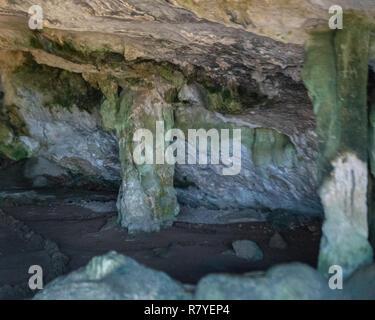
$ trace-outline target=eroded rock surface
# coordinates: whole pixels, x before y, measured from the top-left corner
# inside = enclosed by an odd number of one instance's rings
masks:
[[[239,276],[223,275],[210,275],[204,278],[198,283],[195,295],[195,299],[222,300],[266,300],[270,299],[277,300],[310,300],[331,299],[334,295],[327,285],[327,280],[316,270],[306,265],[295,263],[291,264],[280,265],[272,268],[265,273],[251,273],[247,275]]]
[[[164,273],[147,268],[139,264],[132,259],[112,251],[105,255],[93,258],[87,266],[71,273],[66,276],[59,277],[52,282],[42,291],[35,296],[35,300],[91,300],[152,300],[191,299],[191,294],[180,284],[172,279]]]
[[[233,242],[232,246],[235,253],[238,257],[251,261],[258,261],[263,259],[263,252],[255,242],[247,240],[239,240],[234,242]]]
[[[167,164],[163,161],[157,162],[158,157],[155,152],[153,160],[156,165],[150,164],[137,164],[134,158],[134,150],[133,136],[137,129],[146,129],[153,133],[153,150],[159,150],[156,146],[159,141],[155,134],[157,122],[161,124],[163,132],[173,128],[173,111],[172,106],[164,101],[163,96],[157,91],[163,89],[159,88],[152,90],[144,90],[140,92],[131,93],[120,102],[120,113],[124,112],[124,116],[119,118],[122,122],[115,126],[119,137],[120,153],[123,170],[122,174],[123,178],[120,189],[118,201],[118,207],[121,217],[121,224],[131,231],[158,231],[160,226],[170,225],[179,211],[175,190],[173,186],[174,166]],[[168,144],[160,148],[163,154]],[[161,138],[164,143],[164,134]],[[131,118],[131,124],[127,123]]]
[[[368,61],[373,65],[374,57],[373,25],[375,6],[372,0],[353,1],[347,0],[336,1],[320,0],[265,2],[260,0],[221,1],[159,0],[63,1],[43,2],[44,30],[32,31],[28,28],[28,8],[35,4],[32,0],[0,0],[0,58],[2,99],[0,120],[0,153],[14,161],[31,157],[28,174],[36,186],[44,186],[54,181],[75,184],[81,183],[117,187],[121,184],[118,201],[120,223],[133,231],[152,231],[171,223],[178,212],[177,198],[184,204],[219,209],[259,208],[288,210],[302,214],[321,214],[322,209],[317,191],[319,170],[326,177],[338,153],[349,147],[363,163],[367,164],[367,142],[364,136],[368,126],[363,91]],[[239,175],[223,178],[219,173],[221,166],[137,166],[132,159],[132,134],[140,127],[152,129],[155,121],[164,119],[167,128],[242,128],[244,138],[241,148],[242,168]],[[333,32],[323,39],[324,45],[307,50],[307,64],[311,66],[313,82],[305,81],[313,99],[318,118],[318,138],[314,132],[315,122],[311,104],[301,78],[300,70],[305,61],[304,45],[313,30],[327,30],[328,8],[333,4],[340,4],[348,12],[361,15],[365,19],[364,29],[351,28],[332,38]],[[365,187],[361,184],[344,189],[360,195],[354,206],[354,218],[349,217],[350,205],[341,204],[333,208],[340,198],[328,199],[323,189],[320,193],[328,221],[345,220],[347,229],[366,239]],[[355,182],[366,175],[366,171],[353,169]],[[348,132],[351,122],[357,123],[355,132]],[[342,95],[332,93],[336,86],[341,89]],[[368,249],[359,263],[369,259]],[[317,166],[318,149],[320,144],[321,156]],[[348,104],[357,111],[350,115]],[[313,50],[320,50],[315,60]]]
[[[238,300],[322,300],[373,299],[375,286],[374,281],[374,264],[360,268],[344,282],[342,290],[334,290],[330,288],[328,279],[324,277],[321,273],[309,266],[301,263],[282,264],[271,268],[265,272],[253,272],[239,275],[221,274],[211,274],[202,278],[196,286],[183,285],[167,276],[165,273],[147,268],[130,258],[112,251],[105,255],[93,258],[86,266],[56,279],[50,283],[33,298],[37,300],[62,300],[79,299],[106,300],[111,299],[122,300],[133,299],[137,300],[142,299],[152,300],[157,299]]]
[[[317,131],[320,149],[318,166],[319,170],[319,178],[321,186],[319,192],[325,212],[325,222],[323,226],[323,235],[320,252],[319,267],[320,271],[327,274],[330,266],[337,265],[342,267],[346,277],[361,265],[371,262],[373,258],[372,249],[368,240],[369,231],[367,198],[368,194],[368,128],[367,91],[370,37],[370,33],[374,26],[374,19],[369,22],[366,18],[345,14],[346,27],[338,32],[324,31],[314,33],[311,41],[307,47],[307,59],[304,71],[305,80],[315,107],[317,115]]]
[[[307,214],[319,215],[321,211],[320,201],[317,195],[317,174],[316,159],[317,155],[316,138],[313,128],[314,120],[310,110],[302,110],[295,112],[293,106],[282,108],[282,115],[275,116],[277,110],[255,110],[241,114],[231,115],[226,115],[213,111],[207,110],[207,105],[193,102],[199,98],[189,98],[193,106],[178,106],[175,113],[175,126],[183,130],[187,138],[187,130],[203,128],[207,131],[212,128],[223,129],[241,129],[242,136],[241,157],[241,169],[239,174],[226,176],[222,174],[224,165],[176,165],[175,183],[180,202],[193,207],[200,206],[217,209],[238,208],[259,208],[282,209]],[[201,99],[208,98],[201,93]],[[211,149],[207,154],[211,155]]]
[[[57,60],[50,55],[47,63],[45,54],[39,51],[32,54],[9,51],[3,51],[3,113],[8,130],[16,140],[7,142],[7,156],[16,160],[32,156],[26,167],[26,176],[34,181],[34,186],[41,187],[54,182],[68,185],[89,183],[101,186],[115,186],[123,176],[118,204],[121,224],[131,231],[151,231],[170,224],[179,210],[173,183],[177,188],[179,201],[185,204],[217,209],[265,208],[290,210],[305,214],[320,214],[321,208],[316,192],[316,144],[313,129],[314,120],[308,103],[304,102],[301,110],[294,109],[294,103],[282,108],[286,112],[277,123],[271,119],[280,118],[272,111],[277,109],[278,103],[272,102],[267,110],[260,106],[249,113],[238,87],[228,88],[196,81],[191,86],[188,75],[170,65],[151,62],[128,63],[116,56],[97,63],[106,69],[106,73],[94,72],[86,65],[79,65],[82,74],[42,65]],[[137,165],[133,158],[134,146],[132,138],[137,129],[148,129],[155,134],[156,121],[164,121],[166,131],[174,126],[185,131],[189,128],[216,128],[241,129],[243,133],[242,168],[237,176],[223,178],[221,165],[183,165],[175,167],[170,165]],[[56,91],[50,84],[51,77],[59,84]],[[15,145],[20,151],[13,155]],[[58,46],[51,39],[48,44]],[[72,52],[79,57],[79,52]],[[73,93],[73,88],[80,88]]]
[[[17,140],[16,146],[20,151],[5,150],[5,155],[15,160],[25,157],[34,157],[35,161],[29,165],[25,177],[33,179],[44,176],[63,180],[75,176],[80,176],[89,181],[100,183],[100,180],[116,183],[120,180],[120,165],[118,157],[118,150],[116,138],[102,128],[100,115],[97,109],[100,103],[101,93],[93,88],[79,75],[62,70],[39,65],[28,55],[12,52],[2,52],[2,78],[2,90],[3,94],[1,114],[9,131]],[[9,148],[15,144],[11,141]]]

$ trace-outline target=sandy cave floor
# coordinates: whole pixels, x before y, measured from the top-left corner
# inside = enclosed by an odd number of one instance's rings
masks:
[[[268,243],[275,230],[266,222],[251,222],[224,224],[207,224],[178,221],[172,226],[158,233],[130,235],[125,229],[115,226],[116,212],[95,212],[82,206],[54,203],[40,205],[4,206],[0,207],[4,214],[23,223],[37,234],[56,243],[60,251],[70,259],[64,272],[69,272],[85,265],[92,257],[106,253],[111,250],[124,254],[149,267],[165,272],[173,278],[188,284],[196,284],[200,278],[210,273],[242,273],[267,269],[276,264],[295,261],[303,262],[315,267],[317,262],[317,258],[321,233],[321,226],[319,220],[311,220],[305,225],[292,229],[279,231],[288,244],[287,250],[270,248]],[[26,282],[30,276],[27,272],[30,265],[40,265],[49,271],[51,262],[41,246],[24,239],[8,227],[0,224],[0,286],[9,285],[15,286]],[[264,259],[259,262],[250,262],[227,253],[232,247],[232,241],[246,239],[255,241],[264,252]]]

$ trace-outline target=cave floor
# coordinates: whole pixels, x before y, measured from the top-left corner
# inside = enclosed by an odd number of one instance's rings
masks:
[[[5,214],[19,220],[45,239],[49,239],[57,244],[61,252],[69,258],[68,272],[85,265],[92,257],[106,253],[112,249],[124,254],[149,267],[166,272],[173,278],[188,284],[195,284],[201,278],[210,273],[242,273],[267,269],[274,264],[296,261],[303,262],[316,267],[322,225],[317,221],[311,221],[306,225],[289,230],[279,231],[288,244],[287,250],[270,248],[268,243],[275,231],[265,222],[236,223],[232,224],[206,224],[178,222],[158,233],[130,235],[126,230],[115,225],[116,212],[97,213],[81,206],[69,205],[55,203],[47,205],[2,206],[1,208]],[[15,236],[2,230],[2,240],[0,246],[0,286],[8,284],[15,285],[18,279],[24,280],[28,278],[27,270],[31,264],[45,265],[46,260],[41,252],[17,240]],[[264,259],[259,262],[250,262],[227,253],[232,247],[233,240],[254,240],[264,252]],[[12,251],[5,250],[12,241]]]

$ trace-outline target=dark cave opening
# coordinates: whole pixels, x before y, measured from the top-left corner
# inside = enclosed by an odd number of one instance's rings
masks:
[[[56,270],[44,247],[37,240],[13,241],[14,221],[9,224],[10,218],[17,220],[17,232],[22,234],[25,224],[35,234],[56,244],[60,253],[66,257],[64,268],[58,266],[64,273],[75,270],[85,265],[95,256],[101,255],[113,250],[128,256],[149,267],[166,272],[171,277],[184,283],[195,284],[207,274],[221,272],[238,274],[253,271],[264,271],[277,264],[298,261],[316,267],[321,233],[321,222],[319,218],[305,219],[282,210],[270,212],[250,209],[236,210],[217,210],[217,208],[194,208],[181,206],[181,217],[188,211],[188,219],[179,219],[170,227],[163,229],[157,233],[142,233],[133,235],[117,225],[117,211],[116,206],[117,190],[88,184],[77,185],[66,177],[48,178],[48,186],[35,186],[35,176],[29,174],[27,179],[25,173],[36,160],[32,159],[13,161],[0,158],[0,212],[5,215],[0,220],[4,240],[0,246],[0,251],[5,256],[12,255],[12,269],[6,268],[0,261],[0,287],[4,285],[16,285],[27,278],[26,265],[39,263],[45,267],[48,281],[56,277]],[[237,255],[233,249],[234,242],[246,240],[257,244],[262,252],[262,259],[251,261]],[[216,217],[213,224],[209,218],[204,221],[194,219],[201,214]],[[6,248],[8,242],[13,240],[12,253]],[[50,170],[47,163],[36,163],[44,168]],[[248,220],[249,215],[254,218]],[[187,187],[185,182],[182,187]]]
[[[97,125],[95,113],[104,99],[100,91],[90,96],[90,113],[85,108],[73,117],[74,108],[43,108],[43,114],[38,113],[38,107],[34,107],[33,120],[55,140],[43,150],[44,154],[17,161],[0,158],[0,229],[4,240],[0,244],[0,251],[5,257],[12,256],[12,267],[7,266],[6,259],[0,260],[0,287],[7,285],[17,286],[28,278],[27,265],[38,264],[44,266],[48,282],[59,275],[84,267],[93,257],[103,255],[112,250],[130,257],[151,268],[163,271],[173,278],[187,284],[195,284],[206,275],[219,272],[237,274],[254,271],[264,271],[277,264],[299,261],[316,268],[321,234],[321,216],[279,208],[277,204],[287,198],[283,205],[293,204],[289,183],[304,183],[312,177],[297,175],[287,183],[276,175],[282,171],[274,168],[279,165],[293,175],[299,163],[288,136],[269,129],[248,129],[247,135],[259,141],[251,141],[249,148],[253,154],[246,159],[244,178],[234,178],[224,187],[223,182],[229,181],[215,174],[215,169],[202,167],[199,172],[187,167],[177,167],[174,182],[181,210],[174,223],[158,232],[132,234],[118,225],[118,214],[116,204],[121,177],[118,142],[113,135]],[[81,77],[74,75],[66,93],[61,88],[60,97],[68,104],[69,93],[78,83],[84,93],[73,99],[74,103],[81,101],[88,89]],[[261,196],[251,203],[247,202],[247,193],[259,185],[259,195],[267,188],[274,204],[273,209],[261,203]],[[278,122],[278,108],[271,110],[257,110],[267,114],[259,116]],[[99,158],[99,170],[92,168],[89,157],[100,150],[104,159]],[[315,205],[316,195],[311,195],[309,188],[300,196],[308,198],[303,208]],[[83,141],[85,145],[94,146],[93,150],[81,157],[79,144]],[[258,255],[256,259],[242,253],[256,244]],[[100,169],[115,177],[111,183],[102,179]],[[119,99],[125,94],[124,88],[118,84],[115,94]],[[54,70],[53,74],[69,78],[69,73]],[[71,167],[82,169],[86,174],[77,174]],[[52,255],[49,248],[50,242],[56,246]],[[246,108],[245,117],[256,112]],[[248,179],[255,172],[259,181]],[[303,114],[301,119],[305,121],[311,116]],[[215,185],[207,192],[203,189],[209,185]],[[292,118],[297,115],[294,111],[288,110]],[[53,258],[57,252],[60,257],[57,262]],[[236,199],[235,206],[227,204]],[[283,121],[290,121],[288,113]],[[70,154],[61,156],[61,150]],[[193,121],[186,119],[195,125],[195,114]],[[7,245],[13,241],[12,249]],[[57,117],[62,124],[56,124]],[[109,148],[101,150],[102,145]],[[254,158],[258,166],[253,165]],[[225,90],[225,97],[230,98]]]
[[[237,0],[91,1],[32,1],[9,0],[0,2],[0,202],[0,299],[41,299],[188,300],[264,299],[287,300],[343,300],[375,298],[375,75],[375,0],[343,1],[335,6],[327,0],[311,0],[304,6],[297,6],[298,0],[264,1]],[[190,313],[191,306],[207,314],[220,314],[214,305],[192,304],[186,309],[158,306],[158,301],[140,312],[148,315]],[[237,310],[228,303],[225,308],[232,316]],[[38,269],[44,274],[37,277],[29,271]]]

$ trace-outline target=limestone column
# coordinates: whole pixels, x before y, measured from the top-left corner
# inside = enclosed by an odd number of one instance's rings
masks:
[[[124,88],[119,97],[117,95],[117,84],[102,82],[101,87],[106,98],[101,108],[102,117],[105,128],[115,130],[119,141],[119,148],[122,171],[122,181],[119,193],[117,205],[119,213],[119,223],[131,232],[146,231],[144,232],[157,231],[163,226],[171,224],[179,211],[175,190],[173,184],[174,166],[166,164],[157,164],[156,157],[156,122],[164,122],[164,131],[166,132],[173,127],[173,110],[171,105],[165,102],[163,94],[167,90],[163,84],[158,82],[156,87],[145,86],[131,87]],[[134,150],[138,144],[133,141],[134,134],[139,129],[147,129],[153,134],[154,160],[153,164],[137,164],[134,160]]]
[[[319,142],[320,154],[318,167],[319,171],[320,186],[319,193],[324,209],[325,218],[319,256],[318,269],[326,275],[331,265],[340,265],[343,269],[345,277],[350,275],[355,269],[361,265],[372,261],[373,255],[368,239],[369,232],[367,199],[368,177],[368,128],[367,89],[370,33],[368,21],[352,15],[345,15],[344,20],[344,28],[340,30],[317,31],[312,34],[311,40],[306,48],[306,59],[303,73],[303,77],[314,105],[314,110],[317,117],[317,131]]]

